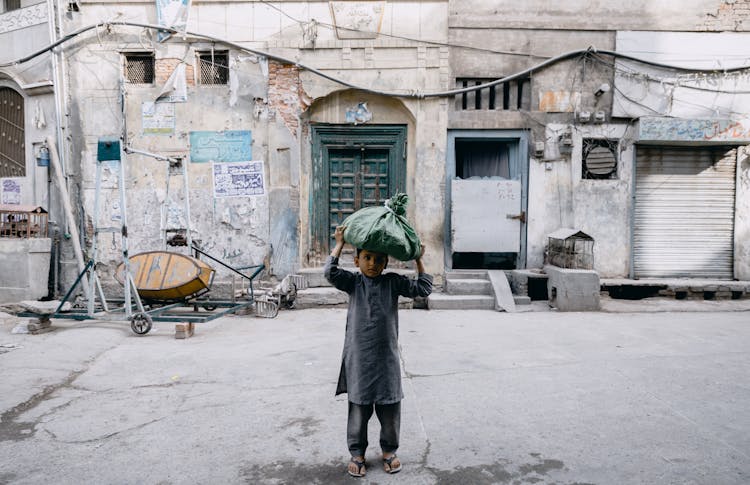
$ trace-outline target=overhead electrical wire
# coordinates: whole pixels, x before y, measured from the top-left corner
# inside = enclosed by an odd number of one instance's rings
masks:
[[[478,85],[444,91],[422,93],[417,88],[406,93],[386,91],[360,86],[336,77],[315,68],[291,59],[241,45],[237,43],[209,35],[187,31],[183,32],[160,25],[127,21],[112,20],[97,23],[82,27],[66,35],[49,45],[15,61],[0,63],[0,68],[21,64],[54,49],[64,43],[90,30],[101,27],[124,26],[158,30],[215,42],[279,62],[293,65],[328,80],[346,87],[374,94],[391,97],[417,99],[444,97],[451,97],[460,94],[476,91],[508,82],[517,79],[526,77],[551,65],[567,60],[583,56],[588,58],[592,54],[604,55],[629,60],[643,64],[668,69],[699,73],[728,73],[749,70],[750,66],[739,66],[722,70],[714,69],[697,68],[691,69],[668,65],[662,63],[608,50],[598,50],[593,48],[573,50],[547,59],[528,68],[492,81]]]

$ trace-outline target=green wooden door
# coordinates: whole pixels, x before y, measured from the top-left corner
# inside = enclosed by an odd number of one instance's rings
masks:
[[[405,191],[406,165],[406,126],[361,126],[315,125],[313,129],[313,172],[311,192],[311,218],[312,248],[307,261],[321,263],[330,251],[334,229],[349,215],[364,207],[383,204],[393,193]]]
[[[389,185],[389,155],[388,150],[375,148],[369,149],[363,147],[358,149],[333,148],[328,151],[329,159],[329,231],[332,236],[336,227],[343,222],[346,217],[361,208],[376,205],[382,205],[395,189]],[[331,238],[329,244],[334,243]]]

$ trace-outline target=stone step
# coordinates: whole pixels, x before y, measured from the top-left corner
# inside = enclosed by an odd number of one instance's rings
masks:
[[[455,270],[445,273],[446,280],[457,279],[487,279],[487,272],[482,270]]]
[[[432,310],[451,309],[480,309],[495,310],[495,300],[493,296],[479,295],[452,295],[441,293],[433,293],[428,298],[428,308]]]
[[[309,288],[328,287],[333,287],[325,278],[323,268],[324,267],[317,267],[313,268],[304,268],[297,271],[296,274],[304,277],[307,282]],[[412,277],[416,275],[416,271],[412,269],[404,269],[396,268],[394,269],[386,269],[384,273],[392,272]],[[358,273],[359,270],[356,266],[342,265],[339,267],[351,272]]]
[[[531,299],[529,296],[519,295],[513,295],[513,298],[516,305],[530,305],[531,303]]]
[[[492,296],[492,286],[490,280],[478,279],[447,279],[445,285],[445,292],[452,295],[485,295]]]
[[[294,304],[294,309],[321,308],[346,308],[348,305],[348,295],[344,292],[330,286],[326,287],[313,287],[298,291],[296,297]],[[408,298],[399,297],[399,309],[411,309],[414,307],[413,300]]]

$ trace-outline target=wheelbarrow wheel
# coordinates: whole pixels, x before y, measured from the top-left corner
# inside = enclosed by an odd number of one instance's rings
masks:
[[[148,333],[152,328],[152,319],[149,314],[144,313],[134,314],[131,320],[131,328],[133,332],[139,335],[144,335]]]

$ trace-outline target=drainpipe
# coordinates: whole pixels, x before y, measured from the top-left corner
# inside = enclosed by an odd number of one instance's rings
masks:
[[[64,135],[65,131],[64,125],[66,117],[65,108],[65,99],[66,95],[65,84],[65,77],[64,59],[62,53],[62,47],[58,46],[52,50],[51,57],[52,64],[53,92],[55,101],[56,135],[58,142],[59,152],[58,150],[59,161],[64,179],[66,191],[69,192],[67,161],[67,143]],[[57,35],[56,23],[59,27],[60,32],[62,35],[62,18],[59,9],[55,8],[55,4],[54,0],[47,0],[48,16],[48,22],[50,41],[55,42],[62,37]],[[71,222],[65,219],[63,221],[63,230],[67,235],[68,231],[66,226]]]

